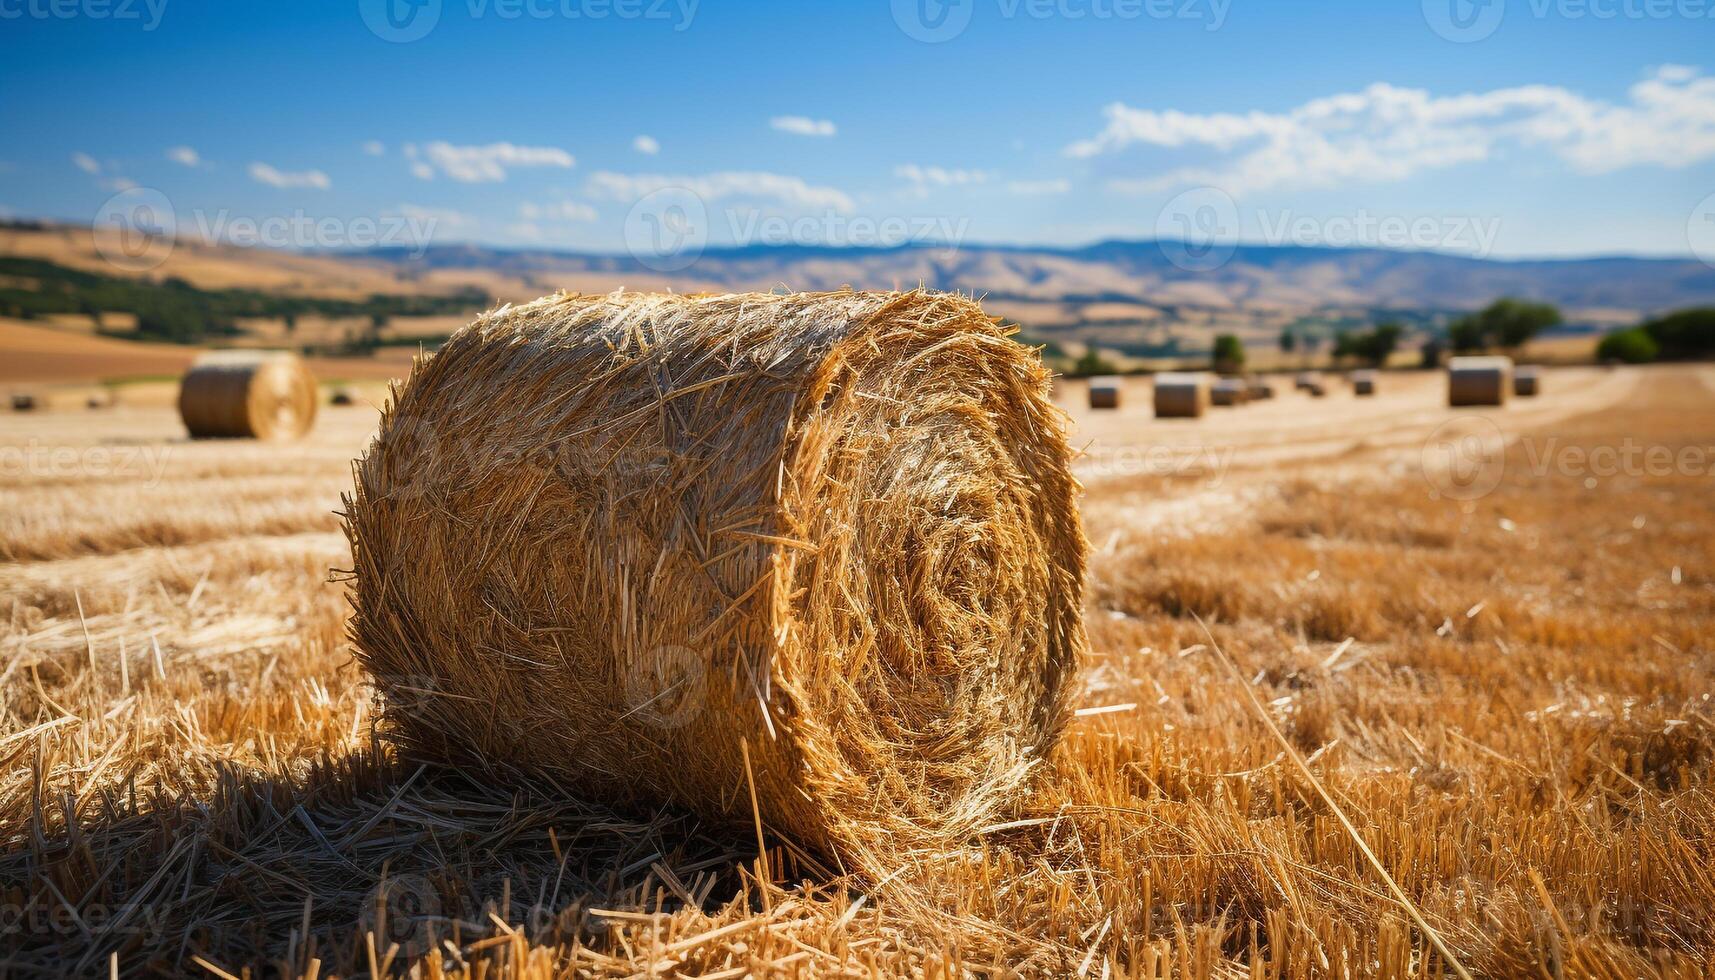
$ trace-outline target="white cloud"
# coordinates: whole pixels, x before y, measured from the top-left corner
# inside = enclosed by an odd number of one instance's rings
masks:
[[[248,174],[257,182],[281,189],[302,188],[327,189],[331,188],[331,179],[323,172],[315,169],[298,172],[289,172],[281,171],[265,163],[254,162],[249,165]]]
[[[475,220],[471,215],[457,210],[424,206],[406,202],[399,204],[395,209],[398,214],[408,220],[422,226],[438,227],[444,230],[453,230],[470,226],[475,224]]]
[[[427,163],[420,160],[410,163],[410,171],[412,175],[422,180],[433,180],[435,176],[435,169]]]
[[[100,164],[89,154],[80,151],[72,153],[71,160],[77,168],[89,174],[98,174],[101,169]]]
[[[422,152],[438,172],[456,181],[466,183],[500,182],[506,180],[511,169],[540,167],[572,168],[576,159],[568,152],[560,148],[523,146],[502,142],[483,145],[456,145],[437,141],[426,144]],[[408,155],[414,155],[414,147],[408,147]],[[420,169],[414,167],[413,172],[422,177]]]
[[[361,147],[363,153],[372,156],[381,156],[385,154],[385,146],[380,140],[370,140],[363,143]]]
[[[1055,195],[1068,193],[1070,189],[1070,181],[1062,179],[1026,180],[1017,180],[1008,182],[1007,189],[1010,194],[1021,196],[1036,196]]]
[[[770,126],[776,130],[797,135],[816,137],[833,137],[838,130],[831,120],[819,120],[801,116],[780,116],[770,119]]]
[[[588,185],[591,194],[627,202],[665,188],[685,188],[709,203],[725,199],[738,199],[776,202],[785,206],[806,209],[824,209],[843,213],[855,210],[855,203],[846,193],[833,188],[810,185],[801,178],[764,172],[722,172],[693,176],[678,176],[649,174],[629,175],[607,172],[597,172],[591,176]]]
[[[656,139],[648,135],[638,135],[633,139],[632,146],[635,151],[642,154],[652,156],[659,153],[660,145]]]
[[[194,168],[199,166],[202,161],[197,151],[189,146],[182,145],[169,148],[166,152],[166,157],[170,160],[184,166]]]
[[[1664,66],[1631,87],[1623,105],[1594,100],[1556,86],[1532,85],[1445,97],[1377,82],[1361,91],[1314,99],[1284,113],[1188,113],[1134,108],[1117,102],[1104,110],[1108,123],[1101,133],[1066,147],[1067,156],[1090,159],[1138,145],[1166,148],[1198,147],[1224,157],[1221,163],[1113,181],[1118,189],[1152,191],[1188,184],[1214,184],[1234,193],[1273,187],[1331,187],[1350,181],[1397,181],[1423,171],[1485,160],[1512,144],[1546,148],[1579,173],[1598,174],[1642,164],[1681,167],[1715,157],[1715,80],[1683,66]]]
[[[99,186],[106,190],[114,192],[121,192],[134,189],[138,186],[135,181],[123,176],[116,176],[98,181]]]
[[[894,168],[894,176],[907,181],[912,185],[911,190],[918,196],[927,196],[931,188],[942,188],[986,183],[990,176],[987,172],[978,170],[952,169],[935,166],[923,166],[915,164],[902,164]]]
[[[562,200],[542,205],[527,202],[521,205],[519,211],[521,218],[533,223],[540,220],[579,221],[595,221],[598,217],[596,210],[588,204],[576,201]]]

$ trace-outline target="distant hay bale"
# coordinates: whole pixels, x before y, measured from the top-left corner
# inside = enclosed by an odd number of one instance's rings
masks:
[[[1521,397],[1536,397],[1540,392],[1540,369],[1535,366],[1519,366],[1514,373],[1513,388],[1514,395]]]
[[[1086,555],[1062,414],[1050,404],[1050,373],[973,301],[952,294],[839,292],[804,294],[554,296],[485,315],[418,364],[387,406],[344,509],[353,558],[351,640],[385,696],[385,727],[406,754],[505,776],[536,777],[627,809],[679,804],[718,824],[749,826],[752,776],[760,819],[789,838],[867,874],[889,867],[882,854],[955,840],[991,822],[1053,745],[1067,718],[1070,680],[1084,642],[1080,601]]]
[[[1121,403],[1121,379],[1114,377],[1093,377],[1088,381],[1089,391],[1088,396],[1090,409],[1118,409]]]
[[[289,439],[302,436],[314,424],[318,391],[313,377],[300,359],[291,353],[235,351],[212,353],[199,358],[182,379],[178,402],[181,417],[192,438],[234,438]]]
[[[1275,397],[1275,391],[1271,384],[1259,378],[1250,380],[1247,393],[1250,400],[1255,401],[1271,399]]]
[[[330,396],[329,403],[334,406],[344,407],[356,404],[358,399],[354,392],[347,388],[335,388]]]
[[[1510,388],[1513,366],[1511,359],[1503,356],[1465,356],[1452,358],[1449,363],[1449,405],[1454,407],[1469,406],[1503,406]]]
[[[40,404],[34,395],[25,393],[13,393],[10,398],[11,409],[16,412],[30,412],[39,408]]]
[[[1362,397],[1367,396],[1372,396],[1376,393],[1377,379],[1376,372],[1369,370],[1359,370],[1351,373],[1351,379],[1354,395]]]
[[[1154,414],[1160,418],[1199,418],[1210,404],[1209,381],[1205,375],[1198,373],[1165,373],[1154,376]]]
[[[1296,390],[1308,390],[1321,384],[1320,376],[1317,372],[1305,371],[1300,373],[1296,376],[1294,386]]]
[[[1241,379],[1219,379],[1210,387],[1210,403],[1215,406],[1231,407],[1245,404],[1249,399],[1249,385]]]

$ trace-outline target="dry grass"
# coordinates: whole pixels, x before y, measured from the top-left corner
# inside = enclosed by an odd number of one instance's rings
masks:
[[[17,977],[123,971],[346,975],[373,971],[506,976],[588,975],[1417,976],[1450,969],[1211,653],[1211,638],[1232,657],[1266,710],[1417,909],[1472,974],[1494,976],[1705,976],[1715,969],[1715,655],[1715,499],[1708,474],[1601,477],[1534,471],[1520,446],[1495,493],[1468,504],[1432,499],[1415,471],[1392,472],[1376,453],[1247,470],[1259,504],[1213,526],[1140,532],[1129,523],[1128,496],[1193,496],[1200,484],[1172,477],[1113,480],[1084,507],[1097,554],[1086,594],[1091,651],[1078,706],[1103,711],[1076,718],[1030,799],[959,850],[923,855],[878,888],[849,883],[771,836],[761,862],[752,836],[706,825],[678,808],[622,815],[542,784],[500,785],[398,763],[372,739],[372,694],[343,644],[345,601],[325,570],[348,560],[338,535],[240,536],[245,494],[272,478],[282,501],[308,492],[331,511],[341,470],[367,425],[332,412],[301,453],[297,476],[327,481],[304,489],[276,469],[225,495],[230,462],[185,446],[166,479],[205,480],[206,492],[179,516],[222,538],[136,551],[122,538],[60,541],[35,517],[51,506],[49,477],[0,481],[10,529],[53,558],[0,566],[0,687],[0,930],[0,971]],[[1714,445],[1712,391],[1687,370],[1660,370],[1629,404],[1554,423],[1558,446]],[[92,502],[53,520],[136,526],[165,502],[89,474],[68,489]],[[39,432],[74,443],[89,423],[52,414],[5,422],[7,445]],[[165,436],[174,421],[161,412],[137,416]]]

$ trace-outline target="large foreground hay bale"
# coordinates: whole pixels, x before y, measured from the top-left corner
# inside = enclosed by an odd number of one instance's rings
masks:
[[[1154,383],[1154,411],[1157,418],[1199,418],[1210,404],[1208,377],[1200,373],[1164,373],[1156,376]]]
[[[1117,376],[1091,377],[1088,383],[1088,401],[1090,409],[1118,409],[1121,403],[1121,381]]]
[[[1245,404],[1249,399],[1249,385],[1241,379],[1219,379],[1210,388],[1210,401],[1212,405],[1230,407]]]
[[[1449,363],[1449,405],[1454,407],[1469,406],[1502,406],[1511,387],[1512,359],[1502,356],[1465,356],[1452,358]]]
[[[178,402],[181,417],[192,438],[236,438],[287,439],[301,437],[313,425],[317,408],[316,381],[301,360],[291,353],[235,351],[203,355],[182,379]]]
[[[1377,381],[1376,373],[1371,370],[1358,370],[1351,373],[1351,381],[1354,395],[1362,397],[1372,396],[1376,393]]]
[[[1540,381],[1541,373],[1539,368],[1535,366],[1519,366],[1514,373],[1513,392],[1518,397],[1534,397],[1539,394],[1541,385]]]
[[[881,854],[953,840],[991,821],[1053,744],[1066,719],[1069,680],[1083,643],[1080,596],[1085,557],[1062,415],[1049,402],[1049,373],[972,301],[948,294],[843,292],[811,294],[554,296],[484,316],[418,365],[387,408],[345,507],[354,563],[352,641],[386,696],[386,723],[407,753],[495,773],[532,775],[623,806],[684,805],[715,821],[750,822],[747,748],[762,820],[789,837],[867,873],[886,866]]]

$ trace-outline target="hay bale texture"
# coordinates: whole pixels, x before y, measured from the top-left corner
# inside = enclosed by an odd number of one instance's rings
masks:
[[[1093,409],[1118,409],[1121,404],[1121,380],[1117,377],[1092,377],[1088,383],[1088,397],[1089,407]]]
[[[183,377],[177,405],[183,422],[192,438],[232,438],[291,439],[301,437],[310,429],[316,416],[318,395],[315,380],[300,358],[287,352],[217,352],[201,357]]]
[[[1164,373],[1156,376],[1154,383],[1154,411],[1157,418],[1193,418],[1202,416],[1210,403],[1208,376],[1198,373]]]
[[[1541,381],[1541,370],[1535,366],[1519,366],[1514,373],[1513,394],[1519,397],[1535,397],[1540,393]]]
[[[1050,374],[971,300],[949,294],[839,292],[808,294],[555,296],[485,315],[419,364],[391,401],[345,506],[354,563],[352,641],[386,696],[387,726],[409,755],[548,781],[623,806],[683,805],[714,821],[751,822],[746,745],[760,817],[777,832],[865,873],[887,866],[883,854],[957,838],[981,826],[1018,793],[1067,720],[1069,681],[1084,642],[1080,608],[1085,553],[1062,414],[1050,404]]]
[[[1512,383],[1513,364],[1510,358],[1502,356],[1465,356],[1452,358],[1449,363],[1449,405],[1453,407],[1470,406],[1499,406],[1504,404]]]
[[[1231,407],[1245,404],[1249,399],[1249,386],[1245,381],[1238,379],[1220,379],[1215,382],[1210,390],[1210,403],[1215,406]]]

